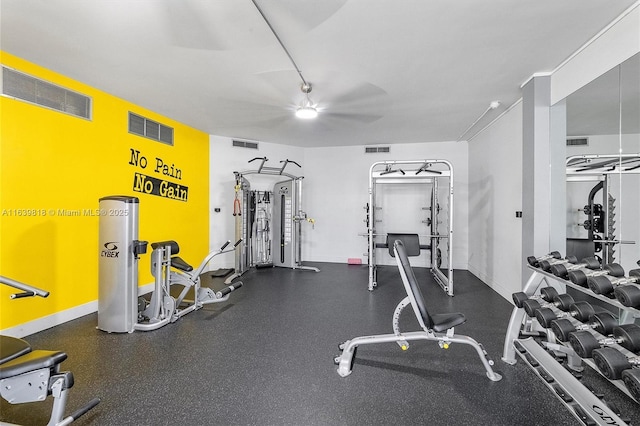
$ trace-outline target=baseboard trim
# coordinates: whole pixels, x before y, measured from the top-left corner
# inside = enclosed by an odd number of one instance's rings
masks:
[[[36,333],[79,318],[89,314],[97,312],[98,308],[98,299],[90,302],[52,314],[9,328],[0,330],[0,334],[13,337],[22,338]],[[138,294],[143,295],[151,292],[154,288],[154,282],[138,287]]]

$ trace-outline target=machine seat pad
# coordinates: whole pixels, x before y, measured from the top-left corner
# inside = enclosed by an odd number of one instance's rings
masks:
[[[11,360],[27,353],[32,350],[31,346],[25,340],[9,336],[0,335],[0,364],[3,364]]]
[[[443,314],[431,314],[432,325],[432,329],[437,332],[444,331],[448,329],[462,324],[466,322],[465,316],[461,313],[445,313]]]
[[[386,246],[389,248],[389,253],[392,257],[396,257],[395,256],[393,245],[396,240],[400,240],[404,246],[405,250],[407,256],[419,256],[421,247],[419,242],[419,238],[418,234],[393,233],[389,233],[387,236]]]
[[[166,240],[168,241],[155,242],[151,244],[151,245],[154,250],[160,247],[170,246],[172,256],[173,255],[175,255],[179,253],[179,246],[177,242],[172,240]]]
[[[178,256],[173,256],[171,259],[171,266],[186,272],[191,272],[193,269],[193,267],[187,263],[182,259]]]
[[[0,364],[0,379],[3,379],[16,376],[25,373],[45,368],[50,368],[62,363],[67,357],[67,353],[56,351],[36,350],[27,353],[21,356],[3,364]]]

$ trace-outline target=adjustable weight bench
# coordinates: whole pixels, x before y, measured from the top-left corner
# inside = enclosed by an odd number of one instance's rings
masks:
[[[405,247],[401,240],[397,240],[392,244],[396,260],[407,296],[397,306],[393,315],[393,334],[376,335],[356,337],[343,343],[338,347],[342,350],[342,354],[333,360],[338,366],[337,373],[344,378],[351,373],[353,366],[358,346],[368,344],[395,342],[405,351],[409,346],[408,341],[415,340],[430,340],[437,341],[441,348],[447,349],[451,343],[460,343],[470,345],[476,350],[490,380],[497,381],[501,380],[502,376],[492,370],[493,363],[480,343],[467,336],[454,334],[454,327],[462,324],[467,320],[462,313],[429,314],[424,299],[409,261]],[[403,333],[399,331],[399,319],[403,309],[409,305],[412,307],[422,331]]]
[[[63,418],[69,389],[74,385],[74,378],[72,372],[60,372],[60,365],[67,357],[66,353],[59,351],[35,350],[24,340],[13,337],[0,335],[0,396],[11,404],[16,404],[45,401],[49,395],[53,396],[54,400],[48,426],[60,426],[67,425],[97,405],[101,399],[95,398],[69,416]],[[35,296],[47,297],[49,293],[0,275],[0,284],[5,284],[19,289],[24,292],[12,295],[12,298]]]

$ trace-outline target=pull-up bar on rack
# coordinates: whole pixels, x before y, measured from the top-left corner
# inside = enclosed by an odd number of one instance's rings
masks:
[[[448,295],[453,296],[453,255],[452,251],[453,223],[453,166],[448,160],[434,159],[432,160],[408,160],[382,161],[374,163],[369,169],[369,202],[366,207],[367,213],[367,228],[369,277],[368,290],[372,291],[377,285],[377,262],[376,249],[393,247],[393,238],[401,239],[408,248],[409,255],[418,256],[422,250],[430,251],[430,268],[436,281]],[[378,188],[384,184],[404,184],[421,185],[431,202],[431,206],[422,209],[430,211],[430,217],[423,221],[431,231],[426,233],[417,232],[413,233],[377,232],[376,224],[382,221],[379,218],[381,207],[377,205]],[[420,244],[420,237],[427,238],[431,244]],[[443,259],[446,263],[446,273],[441,269]],[[446,186],[446,192],[439,192],[441,186]],[[381,237],[386,237],[385,242],[380,241]]]

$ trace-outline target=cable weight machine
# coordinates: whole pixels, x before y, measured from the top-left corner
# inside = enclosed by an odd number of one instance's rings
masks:
[[[288,159],[280,161],[281,167],[266,167],[268,157],[256,157],[247,162],[260,161],[259,166],[255,169],[234,172],[235,182],[234,211],[236,238],[243,241],[235,255],[235,272],[224,282],[228,284],[251,268],[281,267],[319,272],[318,268],[303,265],[301,249],[302,227],[303,222],[316,223],[302,209],[302,177],[284,171],[289,164],[301,167],[297,162]],[[286,179],[277,181],[270,190],[252,190],[249,178],[254,175],[267,175]]]

